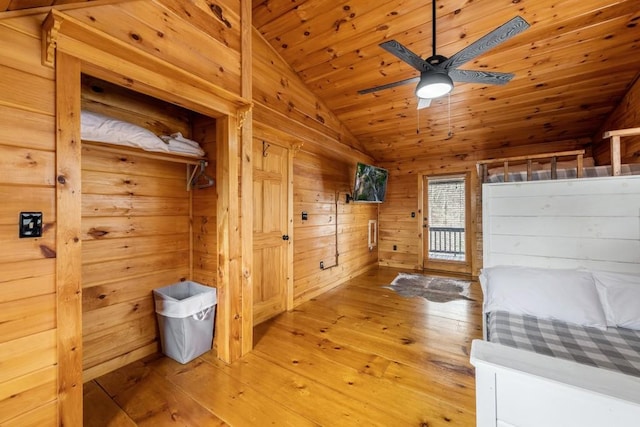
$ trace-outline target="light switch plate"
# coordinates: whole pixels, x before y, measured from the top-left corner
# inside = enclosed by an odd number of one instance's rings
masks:
[[[42,212],[21,212],[19,222],[19,238],[33,238],[42,236],[42,231],[43,217]]]

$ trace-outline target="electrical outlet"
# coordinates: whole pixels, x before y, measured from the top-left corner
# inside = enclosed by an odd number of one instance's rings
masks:
[[[304,211],[301,214],[301,218],[303,221],[308,220],[308,213]]]
[[[396,251],[397,249],[397,245],[393,245],[393,250]]]
[[[415,212],[411,212],[411,218],[415,218],[416,217],[416,213]]]
[[[324,269],[324,262],[322,261],[320,261],[320,269]]]

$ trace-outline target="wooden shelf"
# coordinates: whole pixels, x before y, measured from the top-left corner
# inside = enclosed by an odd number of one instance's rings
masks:
[[[123,146],[112,144],[92,141],[82,140],[82,146],[99,151],[120,154],[128,154],[151,159],[160,160],[191,165],[199,165],[201,161],[207,161],[207,158],[186,155],[182,155],[178,153],[153,152],[133,147]]]

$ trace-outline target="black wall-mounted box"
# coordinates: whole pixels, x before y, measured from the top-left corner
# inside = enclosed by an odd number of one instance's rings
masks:
[[[42,212],[21,212],[19,220],[19,238],[33,238],[42,236],[42,231],[43,217]]]

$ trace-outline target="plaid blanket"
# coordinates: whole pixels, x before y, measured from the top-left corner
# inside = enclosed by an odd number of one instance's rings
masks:
[[[583,167],[583,177],[594,177],[611,176],[611,166],[597,166],[593,167]],[[640,174],[640,163],[621,165],[621,175],[635,175]],[[571,168],[567,169],[557,169],[557,179],[561,179],[576,178],[576,168]],[[551,170],[539,170],[537,171],[532,171],[532,181],[541,180],[551,180]],[[509,182],[518,182],[527,181],[527,171],[509,173]],[[504,173],[489,175],[487,179],[488,183],[504,182]]]
[[[609,328],[605,331],[555,320],[539,319],[533,316],[519,315],[499,311],[488,314],[488,340],[495,343],[569,360],[584,364],[616,371],[626,374],[640,377],[640,331],[621,328]]]

